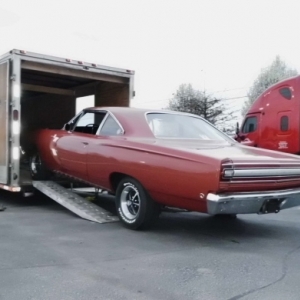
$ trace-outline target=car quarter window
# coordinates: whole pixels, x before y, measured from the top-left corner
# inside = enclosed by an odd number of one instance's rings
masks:
[[[86,112],[80,116],[76,123],[74,129],[73,127],[73,131],[78,132],[80,132],[90,134],[96,134],[97,131],[100,125],[104,119],[106,115],[106,112],[90,112],[88,111]]]
[[[100,135],[110,136],[114,136],[123,134],[123,130],[114,118],[110,115],[108,115],[108,116],[104,122],[104,123],[100,130]]]
[[[257,126],[257,117],[248,117],[245,122],[242,129],[242,133],[247,133],[254,132],[256,130]]]

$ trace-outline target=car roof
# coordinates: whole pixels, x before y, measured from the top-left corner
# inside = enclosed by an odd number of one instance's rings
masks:
[[[202,117],[192,114],[178,111],[174,111],[166,109],[151,109],[143,108],[123,107],[114,107],[105,106],[101,107],[89,107],[84,109],[84,110],[103,111],[109,111],[116,116],[121,114],[127,116],[125,115],[130,115],[130,116],[139,114],[144,116],[147,113],[164,113],[173,114],[188,115],[201,118]]]
[[[153,138],[154,136],[146,119],[145,115],[148,113],[162,113],[173,114],[190,115],[190,114],[174,111],[158,109],[133,108],[129,107],[90,107],[83,110],[88,111],[109,111],[119,122],[122,126],[125,131],[126,135],[145,137]]]
[[[170,110],[154,109],[139,108],[127,107],[117,107],[111,106],[113,107],[105,106],[103,107],[91,107],[83,109],[85,110],[94,110],[99,111],[106,110],[117,114],[121,113],[125,114],[127,113],[131,114],[131,112],[140,113],[144,114],[148,112],[161,112],[176,113],[180,113],[182,112],[168,111]]]

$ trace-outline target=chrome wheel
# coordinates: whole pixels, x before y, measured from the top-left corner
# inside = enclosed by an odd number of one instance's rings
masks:
[[[29,165],[31,176],[33,180],[48,180],[51,176],[51,172],[45,167],[43,162],[39,154],[36,154],[32,156],[30,160],[30,165]]]
[[[160,209],[159,205],[154,202],[149,195],[143,186],[135,179],[131,177],[124,177],[119,183],[116,192],[116,199],[115,197],[117,213],[120,219],[124,226],[131,229],[136,230],[141,229],[145,229],[151,226],[152,224],[158,217]]]
[[[35,175],[39,172],[38,171],[41,167],[41,160],[39,156],[37,155],[35,155],[32,159],[30,165],[31,171],[33,175]]]
[[[121,193],[120,198],[121,209],[126,218],[127,218],[131,220],[135,219],[138,215],[140,210],[140,205],[141,201],[140,196],[138,189],[134,186],[132,184],[128,183],[123,189]]]

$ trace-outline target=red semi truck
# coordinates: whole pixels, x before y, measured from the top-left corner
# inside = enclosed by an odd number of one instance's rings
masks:
[[[268,88],[265,92],[260,95],[250,108],[245,117],[240,128],[237,127],[237,134],[235,138],[237,141],[250,146],[258,147],[285,152],[293,154],[300,154],[300,76],[296,76],[282,81]]]

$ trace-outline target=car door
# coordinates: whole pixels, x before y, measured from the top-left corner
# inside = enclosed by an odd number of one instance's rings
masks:
[[[244,122],[240,133],[239,136],[241,138],[241,142],[242,144],[256,147],[258,146],[260,135],[259,137],[260,127],[260,121],[261,113],[253,113],[255,114],[251,114],[247,115],[247,117]]]
[[[59,158],[62,169],[62,171],[71,176],[73,176],[83,180],[88,180],[87,171],[86,159],[87,159],[86,155],[88,151],[89,146],[95,137],[95,135],[101,123],[105,117],[106,112],[102,111],[89,111],[87,110],[82,113],[74,123],[70,122],[69,127],[70,127],[68,131],[66,130],[62,136],[57,140],[56,144],[57,154]]]
[[[89,181],[97,185],[104,187],[109,187],[109,174],[113,171],[118,171],[114,167],[118,162],[118,154],[121,148],[115,147],[123,138],[125,132],[123,128],[116,118],[109,112],[101,125],[95,137],[91,142],[88,149],[87,158],[87,165],[88,177]]]
[[[299,134],[297,130],[297,128],[298,120],[295,120],[295,113],[294,115],[292,111],[281,111],[277,113],[276,126],[277,124],[277,130],[275,138],[275,144],[274,146],[275,150],[281,151],[289,153],[297,153],[299,148],[298,146],[299,144]],[[297,115],[296,118],[298,118]]]

